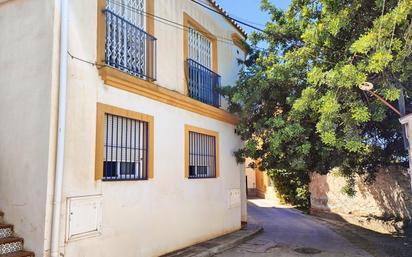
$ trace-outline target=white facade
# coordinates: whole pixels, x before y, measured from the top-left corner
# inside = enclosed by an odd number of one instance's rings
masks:
[[[163,102],[104,84],[97,67],[69,57],[68,70],[68,86],[62,207],[60,226],[60,253],[67,257],[157,256],[239,229],[242,221],[246,221],[245,188],[244,166],[236,163],[233,153],[243,144],[234,133],[234,125]],[[56,143],[59,28],[58,8],[52,0],[12,0],[0,5],[0,26],[7,32],[0,35],[0,119],[4,121],[0,127],[0,209],[6,213],[6,221],[14,224],[17,234],[25,238],[25,248],[35,251],[36,256],[50,256],[50,237]],[[154,163],[154,178],[143,181],[118,181],[106,182],[95,179],[96,121],[96,103],[101,103],[148,115],[154,116]],[[225,17],[206,10],[188,0],[154,0],[154,15],[183,24],[183,12],[189,15],[218,38],[218,72],[222,77],[222,85],[233,85],[239,69],[236,59],[245,56],[240,48],[227,42],[233,33],[241,34]],[[206,179],[187,179],[184,175],[184,150],[185,124],[219,132],[220,175],[216,178]],[[155,20],[154,35],[157,39],[157,85],[184,94],[185,87],[183,30]],[[97,56],[97,1],[70,0],[69,5],[69,50],[72,55],[95,63]],[[69,218],[70,213],[85,217],[75,224]],[[93,229],[97,230],[84,234],[70,235]],[[240,191],[242,202],[236,200]],[[68,207],[74,208],[69,212]]]
[[[412,188],[412,115],[410,114],[407,115],[402,117],[399,120],[402,125],[404,125],[407,139],[408,139],[408,149],[409,165],[409,169],[408,169],[411,179],[411,190]]]

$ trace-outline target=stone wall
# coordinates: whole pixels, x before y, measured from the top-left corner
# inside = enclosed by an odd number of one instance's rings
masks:
[[[367,185],[363,182],[363,178],[358,176],[355,180],[355,186],[356,194],[352,197],[342,192],[342,188],[346,185],[346,180],[336,172],[332,172],[327,175],[322,175],[315,173],[311,175],[310,191],[311,193],[311,213],[323,213],[336,214],[346,219],[346,217],[356,217],[363,218],[368,221],[372,220],[389,221],[396,222],[401,220],[406,221],[410,220],[412,216],[412,199],[410,185],[410,178],[406,169],[398,168],[384,169],[377,173],[376,180],[372,184]]]

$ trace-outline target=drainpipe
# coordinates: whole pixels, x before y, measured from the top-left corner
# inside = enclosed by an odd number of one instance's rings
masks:
[[[59,82],[58,117],[57,144],[55,174],[53,201],[53,205],[52,209],[53,213],[52,219],[51,244],[51,257],[59,257],[60,227],[60,221],[62,198],[63,171],[64,165],[65,128],[66,126],[66,102],[67,80],[67,62],[68,40],[68,0],[60,0],[60,39],[59,68]]]

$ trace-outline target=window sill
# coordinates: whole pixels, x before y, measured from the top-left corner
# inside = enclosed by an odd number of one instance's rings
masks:
[[[198,180],[209,179],[216,179],[219,177],[188,177],[189,180],[195,180],[200,179]]]
[[[99,69],[99,73],[105,84],[124,90],[161,102],[189,111],[224,122],[236,125],[240,121],[238,117],[216,107],[206,104],[174,91],[159,86],[154,83],[128,74],[111,67],[105,67]]]

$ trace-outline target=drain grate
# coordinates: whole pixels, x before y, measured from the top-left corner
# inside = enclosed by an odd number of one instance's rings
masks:
[[[323,251],[314,248],[304,247],[300,248],[296,248],[294,251],[298,253],[305,254],[318,254],[322,252]]]

